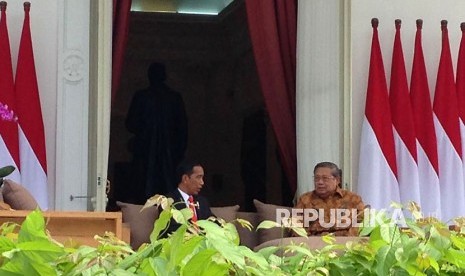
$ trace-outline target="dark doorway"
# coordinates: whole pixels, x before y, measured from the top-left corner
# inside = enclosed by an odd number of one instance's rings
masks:
[[[206,184],[201,193],[209,198],[211,206],[222,206],[239,204],[244,211],[253,211],[252,199],[257,198],[268,203],[290,205],[289,190],[279,161],[276,141],[266,111],[261,93],[249,36],[244,2],[240,0],[232,3],[218,16],[189,15],[133,12],[131,18],[127,49],[120,87],[112,109],[109,168],[109,178],[113,186],[109,195],[110,205],[117,200],[128,201],[127,195],[133,184],[129,166],[131,154],[127,147],[131,137],[124,124],[131,99],[134,93],[148,85],[146,70],[154,60],[166,64],[167,83],[170,87],[181,94],[185,104],[188,121],[188,143],[186,156],[203,162],[206,173]]]

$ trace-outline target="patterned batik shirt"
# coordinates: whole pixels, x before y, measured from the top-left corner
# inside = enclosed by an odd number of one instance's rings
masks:
[[[360,196],[352,192],[337,187],[336,191],[326,199],[319,197],[314,191],[305,193],[299,198],[295,208],[298,209],[314,209],[303,211],[309,214],[306,220],[304,215],[304,226],[309,236],[318,236],[333,233],[337,236],[358,236],[358,228],[354,227],[355,221],[359,223],[363,221],[363,211],[365,207]],[[312,218],[317,214],[318,218]]]

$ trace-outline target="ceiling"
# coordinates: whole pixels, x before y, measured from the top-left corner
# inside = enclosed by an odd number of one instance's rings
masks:
[[[131,11],[146,12],[156,12],[171,13],[190,14],[217,15],[231,3],[235,0],[132,0]]]

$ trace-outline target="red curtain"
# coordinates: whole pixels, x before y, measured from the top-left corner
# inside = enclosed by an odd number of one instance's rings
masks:
[[[113,0],[113,40],[112,63],[112,104],[113,102],[117,91],[119,87],[122,70],[124,59],[129,28],[130,11],[132,0]]]
[[[292,193],[295,193],[297,185],[296,135],[296,115],[295,110],[296,80],[296,41],[297,19],[297,0],[245,0],[249,29],[255,60],[266,107],[276,136],[280,151],[281,159]]]

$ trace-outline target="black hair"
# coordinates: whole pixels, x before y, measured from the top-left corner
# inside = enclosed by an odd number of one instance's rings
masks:
[[[193,174],[193,170],[195,166],[202,166],[202,164],[196,160],[183,160],[178,166],[176,170],[176,177],[177,183],[181,183],[182,179],[182,176],[185,175],[191,176]]]

